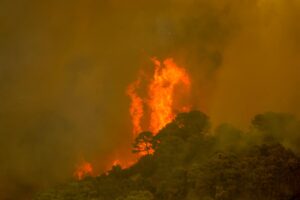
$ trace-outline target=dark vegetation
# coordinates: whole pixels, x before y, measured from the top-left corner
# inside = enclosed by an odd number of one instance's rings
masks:
[[[208,117],[199,111],[193,111],[179,114],[174,121],[166,126],[154,137],[148,132],[141,133],[133,145],[133,152],[145,154],[136,164],[127,169],[123,169],[119,166],[115,166],[107,173],[97,177],[87,177],[81,181],[72,181],[37,195],[34,200],[254,200],[280,200],[299,199],[300,187],[300,159],[299,155],[300,149],[300,122],[292,116],[287,114],[269,113],[255,116],[251,123],[249,131],[244,132],[224,123],[212,131],[210,125]],[[153,148],[155,153],[151,154]]]

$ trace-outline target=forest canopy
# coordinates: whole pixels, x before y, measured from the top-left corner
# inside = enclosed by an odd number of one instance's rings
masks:
[[[143,153],[137,163],[128,168],[124,169],[119,165],[115,165],[108,172],[96,177],[86,177],[80,181],[74,180],[37,194],[35,200],[138,200],[228,200],[250,200],[254,199],[261,200],[270,199],[274,200],[291,199],[299,199],[300,189],[300,159],[299,155],[300,149],[300,121],[293,116],[288,114],[270,112],[254,116],[248,131],[242,131],[228,124],[223,124],[213,129],[208,116],[200,111],[192,111],[187,113],[181,113],[154,136],[149,132],[142,132],[136,139],[133,145],[133,153]]]

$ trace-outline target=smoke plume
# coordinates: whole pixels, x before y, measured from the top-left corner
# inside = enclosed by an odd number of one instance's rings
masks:
[[[0,152],[0,199],[26,199],[35,191],[71,178],[78,162],[84,159],[92,163],[101,172],[117,157],[130,156],[131,134],[131,127],[129,111],[130,100],[126,95],[126,86],[135,80],[141,68],[148,68],[152,66],[149,58],[155,56],[161,60],[172,57],[180,66],[184,66],[191,76],[193,108],[202,110],[208,114],[216,125],[226,121],[244,129],[255,114],[270,111],[300,114],[300,95],[299,91],[300,75],[300,25],[298,21],[300,13],[300,2],[296,0],[181,0],[153,1],[81,0],[65,1],[1,0],[0,5],[1,21],[0,70],[0,125],[1,129]]]

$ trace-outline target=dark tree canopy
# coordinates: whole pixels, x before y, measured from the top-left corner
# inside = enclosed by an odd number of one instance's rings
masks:
[[[248,132],[244,132],[228,124],[223,124],[211,131],[209,119],[204,113],[197,111],[186,113],[181,113],[154,136],[151,132],[143,132],[138,135],[133,144],[133,152],[142,155],[137,163],[127,169],[123,169],[119,166],[113,166],[110,171],[97,177],[87,177],[81,181],[73,181],[42,193],[36,196],[35,200],[172,200],[265,200],[291,200],[299,199],[300,189],[300,160],[299,153],[300,147],[299,143],[300,125],[299,121],[291,115],[274,113],[267,113],[255,116],[252,121],[251,128]]]

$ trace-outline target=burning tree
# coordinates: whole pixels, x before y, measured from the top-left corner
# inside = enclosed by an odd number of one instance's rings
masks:
[[[153,149],[153,134],[150,132],[146,132],[148,131],[140,133],[136,138],[133,144],[133,148],[132,152],[134,153],[138,153],[140,155],[148,155],[153,154],[154,150]]]
[[[178,112],[184,112],[189,111],[191,106],[187,102],[181,103],[176,103],[177,101],[182,102],[178,99],[188,99],[191,84],[190,77],[185,68],[179,66],[170,58],[166,59],[162,62],[154,58],[152,60],[154,64],[154,72],[150,79],[145,81],[145,85],[141,84],[142,77],[140,77],[127,88],[127,93],[131,100],[130,113],[132,120],[134,137],[143,130],[142,124],[146,124],[149,125],[143,129],[150,130],[155,136],[158,132],[158,131],[173,120]],[[142,90],[146,90],[147,97],[138,94]],[[176,95],[177,89],[181,88],[180,96]],[[142,120],[146,120],[147,118],[149,122],[142,123]],[[150,116],[143,116],[147,113]],[[148,113],[145,110],[149,111]]]

